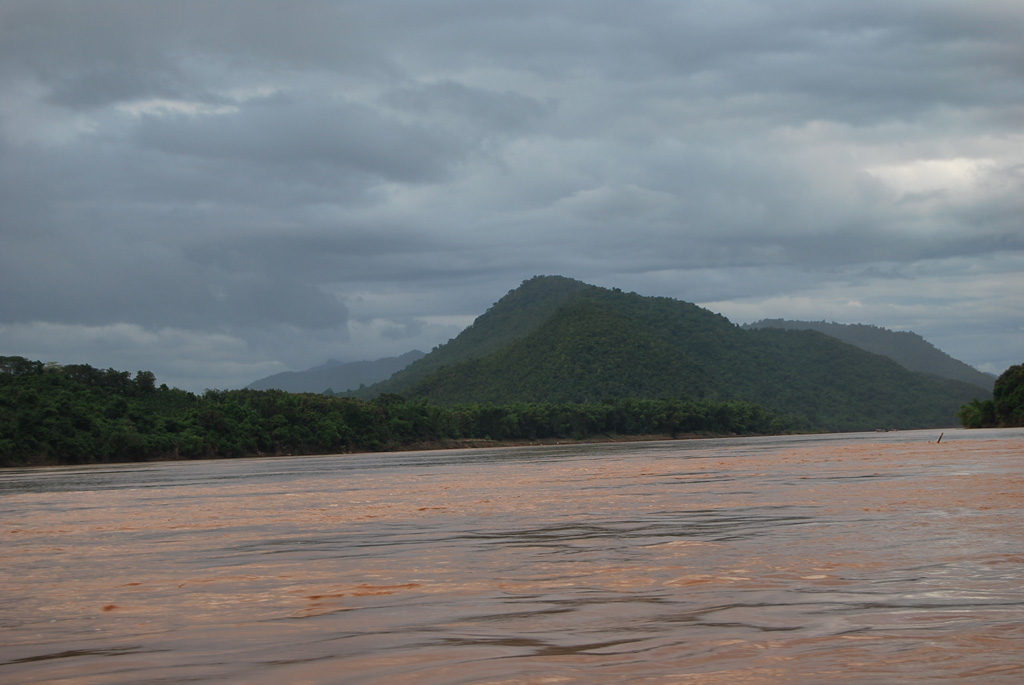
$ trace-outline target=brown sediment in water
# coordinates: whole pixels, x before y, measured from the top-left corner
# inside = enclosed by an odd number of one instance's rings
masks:
[[[6,681],[138,682],[194,678],[250,682],[823,682],[929,682],[944,678],[1015,682],[1024,675],[1024,555],[1018,543],[1024,516],[1024,443],[1019,439],[970,440],[948,437],[941,442],[828,444],[737,454],[727,448],[679,453],[636,446],[553,459],[317,473],[284,480],[211,481],[180,487],[5,494],[0,581],[4,621],[0,673]]]

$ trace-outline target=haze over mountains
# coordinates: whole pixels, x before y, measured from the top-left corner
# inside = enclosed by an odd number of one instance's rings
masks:
[[[845,324],[821,321],[817,322],[765,319],[742,327],[747,329],[771,328],[793,330],[814,330],[839,339],[867,351],[887,356],[909,370],[962,381],[976,385],[991,392],[996,377],[980,371],[940,350],[917,334],[909,331],[893,331],[875,326],[862,324]]]
[[[324,364],[304,371],[278,373],[253,382],[245,387],[255,390],[277,389],[292,392],[314,392],[318,393],[327,391],[340,392],[379,382],[424,356],[424,352],[414,350],[399,356],[383,358],[371,361],[361,361],[346,363],[330,360]]]
[[[912,370],[881,354],[876,354],[819,331],[759,325],[741,329],[722,316],[686,302],[605,289],[556,275],[531,278],[502,298],[457,337],[379,383],[350,394],[368,399],[387,392],[444,404],[464,402],[486,403],[592,401],[628,397],[679,397],[746,400],[798,417],[804,427],[831,430],[854,430],[955,425],[956,410],[971,399],[990,396],[991,379],[979,373],[972,382]],[[905,336],[905,353],[913,358],[915,347],[939,352],[917,336]]]

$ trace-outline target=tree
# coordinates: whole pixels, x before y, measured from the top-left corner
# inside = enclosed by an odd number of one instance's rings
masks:
[[[996,419],[1001,426],[1024,426],[1024,364],[1009,367],[996,381],[993,391],[993,398],[994,410]]]
[[[1009,367],[995,382],[992,400],[980,401],[976,399],[960,408],[956,415],[963,426],[969,428],[996,427],[1011,427],[1024,426],[1024,364]]]
[[[134,380],[137,391],[141,394],[147,394],[155,392],[156,388],[156,376],[150,371],[143,371],[138,371]]]
[[[964,428],[980,428],[988,426],[994,426],[996,423],[995,417],[994,404],[992,400],[983,401],[976,399],[961,407],[956,416]]]

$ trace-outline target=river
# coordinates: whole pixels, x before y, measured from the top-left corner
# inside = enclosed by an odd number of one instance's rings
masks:
[[[1024,682],[1024,428],[1001,430],[937,431],[745,438],[0,470],[0,681],[7,683],[765,683]]]

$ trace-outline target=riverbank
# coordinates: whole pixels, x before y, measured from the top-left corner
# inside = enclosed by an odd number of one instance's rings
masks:
[[[60,460],[37,457],[26,463],[0,465],[0,472],[5,468],[45,467],[86,465],[90,463],[116,465],[187,461],[208,461],[281,457],[315,457],[384,454],[391,452],[411,452],[441,450],[472,450],[479,449],[566,445],[642,443],[646,442],[733,438],[750,438],[789,435],[826,435],[839,433],[820,431],[793,431],[781,433],[678,433],[674,435],[667,433],[649,433],[638,435],[610,434],[596,435],[578,439],[552,437],[532,440],[498,440],[475,438],[417,441],[405,444],[393,444],[374,450],[329,451],[319,452],[254,452],[226,455],[181,456],[177,451],[149,456],[144,459],[131,459],[90,462],[71,459]],[[935,431],[936,441],[946,432],[963,429],[946,427],[929,429]],[[886,430],[873,432],[881,434],[909,431]]]
[[[763,434],[707,433],[689,433],[681,434],[653,433],[638,435],[596,435],[581,439],[561,438],[547,438],[532,440],[496,440],[476,438],[434,440],[389,445],[377,450],[326,451],[322,452],[251,452],[228,455],[213,455],[183,456],[177,451],[152,455],[139,459],[127,459],[92,462],[71,458],[61,459],[36,456],[23,463],[0,465],[0,472],[5,468],[72,466],[94,464],[124,465],[128,464],[188,461],[209,461],[239,459],[253,459],[273,457],[300,457],[360,455],[439,450],[470,450],[477,449],[586,444],[625,443],[739,437],[758,437]],[[815,434],[811,433],[785,433],[790,434]]]

